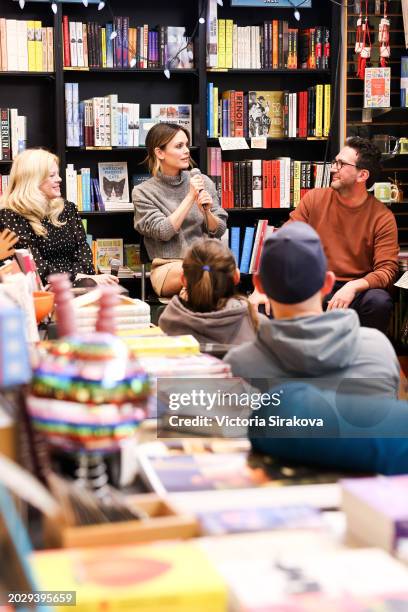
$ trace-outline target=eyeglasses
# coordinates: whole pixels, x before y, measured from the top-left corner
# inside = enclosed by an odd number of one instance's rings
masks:
[[[359,167],[357,164],[353,164],[342,161],[344,160],[339,160],[335,159],[330,162],[331,167],[335,168],[336,170],[340,170],[344,167],[342,166],[350,166],[358,168]]]

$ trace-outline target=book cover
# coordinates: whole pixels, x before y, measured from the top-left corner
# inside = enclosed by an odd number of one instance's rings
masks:
[[[192,108],[190,104],[151,104],[150,106],[152,119],[156,119],[160,122],[168,122],[175,123],[188,130],[191,139],[192,129],[192,123],[191,118],[192,112]]]
[[[317,509],[309,506],[298,506],[268,507],[258,507],[246,508],[233,507],[216,511],[198,512],[198,519],[205,534],[210,535],[222,535],[230,533],[235,533],[265,531],[276,529],[299,529],[322,528],[323,526],[321,515]]]
[[[250,91],[248,95],[249,96],[248,109],[248,117],[249,137],[264,136],[272,138],[283,138],[283,103],[284,91]]]
[[[129,203],[129,192],[128,175],[127,162],[99,162],[98,164],[99,182],[102,198],[105,203]]]
[[[190,69],[194,68],[194,57],[193,44],[191,39],[185,36],[185,26],[167,26],[167,58],[168,68],[173,69]]]
[[[122,267],[123,263],[123,238],[112,238],[110,239],[97,239],[96,242],[97,253],[96,255],[98,268],[105,268],[110,267],[110,260],[113,258],[119,260]]]
[[[390,108],[390,91],[391,71],[390,67],[371,67],[365,69],[364,88],[364,108]]]
[[[69,590],[76,591],[76,612],[91,612],[99,610],[151,610],[157,612],[207,612],[223,612],[226,608],[226,590],[223,581],[203,551],[193,544],[187,543],[174,543],[176,544],[139,545],[116,547],[73,549],[68,552],[64,550],[43,551],[34,553],[31,559],[31,567],[38,577],[39,588],[45,590]]]

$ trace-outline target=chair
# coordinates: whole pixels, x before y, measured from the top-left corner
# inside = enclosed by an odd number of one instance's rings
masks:
[[[147,251],[144,242],[144,237],[140,234],[140,250],[141,272],[141,300],[146,302],[146,264],[152,263]]]

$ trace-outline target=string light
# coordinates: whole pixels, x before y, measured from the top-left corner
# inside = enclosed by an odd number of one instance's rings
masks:
[[[167,79],[170,79],[170,71],[167,65],[166,68],[164,70],[164,74]]]
[[[88,7],[88,0],[82,0],[84,6],[87,7]]]
[[[117,36],[117,33],[114,29],[110,35],[110,40],[114,40]]]
[[[25,0],[19,0],[19,5],[21,10],[23,10],[25,5]]]
[[[130,62],[130,67],[133,68],[136,66],[136,58],[133,57]]]
[[[100,11],[104,9],[105,5],[105,4],[104,0],[101,0],[98,5],[98,11]]]
[[[222,7],[223,5],[223,0],[217,0],[217,4]]]
[[[297,21],[300,21],[300,13],[298,9],[296,8],[294,12],[294,16]]]
[[[205,24],[205,19],[204,17],[200,17],[199,19],[199,23],[201,24]]]
[[[55,1],[54,0],[51,4],[51,8],[53,13],[56,14],[58,9],[57,5]]]

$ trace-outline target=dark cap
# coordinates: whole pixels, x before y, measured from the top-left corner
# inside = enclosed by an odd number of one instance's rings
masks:
[[[271,238],[266,241],[264,245],[260,265],[259,274],[262,285],[266,295],[277,302],[285,304],[295,304],[305,301],[319,291],[323,286],[327,269],[327,261],[318,235],[312,227],[302,222],[292,222],[272,234]]]

